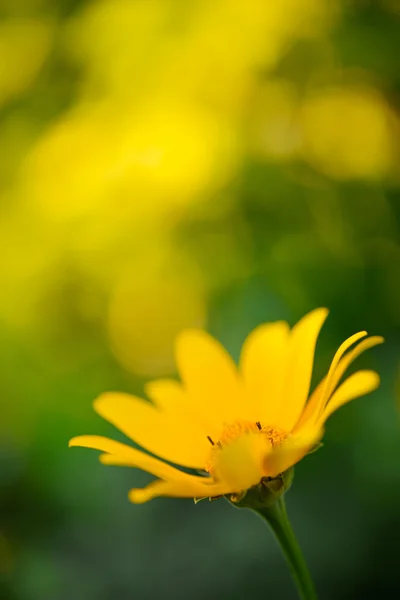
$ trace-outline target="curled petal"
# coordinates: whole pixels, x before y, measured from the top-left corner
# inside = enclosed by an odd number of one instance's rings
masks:
[[[384,342],[384,338],[380,336],[371,336],[358,344],[354,349],[350,351],[342,358],[334,372],[331,379],[329,388],[327,391],[326,400],[330,397],[348,368],[362,353],[371,348]]]
[[[367,394],[375,390],[379,386],[380,378],[376,372],[368,370],[363,370],[355,373],[349,377],[344,382],[336,391],[332,396],[327,405],[320,420],[321,422],[325,422],[332,413],[348,402],[356,398]]]
[[[121,465],[135,467],[148,472],[154,476],[177,482],[183,482],[189,480],[192,476],[179,470],[164,462],[141,451],[121,443],[101,436],[91,435],[77,436],[69,441],[69,446],[77,446],[95,449],[107,453],[101,455],[100,459],[103,464],[108,464]]]
[[[160,480],[156,480],[144,488],[135,488],[130,491],[128,496],[130,501],[136,504],[142,504],[156,497],[162,496],[167,497],[193,498],[206,497],[213,497],[226,494],[230,491],[225,484],[219,483],[215,483],[208,485],[204,485],[200,483],[195,483],[191,484],[171,482]]]
[[[296,427],[295,430],[297,430],[312,417],[317,418],[318,412],[322,410],[326,402],[334,374],[337,369],[339,363],[345,352],[357,341],[368,334],[365,330],[352,336],[343,342],[335,354],[329,369],[327,376],[325,376],[315,389],[311,395]]]

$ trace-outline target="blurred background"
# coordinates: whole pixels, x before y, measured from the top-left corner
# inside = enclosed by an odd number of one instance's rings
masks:
[[[324,448],[300,463],[286,503],[322,599],[397,597],[400,581],[400,421],[398,395],[400,308],[399,96],[400,76],[398,53],[400,2],[389,0],[2,0],[0,7],[0,410],[0,597],[5,600],[117,600],[295,598],[295,590],[277,545],[252,512],[236,511],[224,501],[195,504],[189,500],[156,499],[140,507],[127,502],[127,491],[150,480],[138,470],[100,466],[94,451],[66,448],[70,436],[94,432],[123,440],[123,436],[94,414],[91,401],[102,391],[114,389],[142,394],[145,381],[174,373],[172,346],[176,332],[188,326],[202,326],[217,336],[236,357],[249,329],[264,321],[286,318],[292,324],[317,305],[332,310],[319,342],[315,379],[323,375],[339,343],[361,328],[386,337],[387,343],[359,359],[356,368],[376,368],[383,378],[380,390],[341,409],[328,423]]]

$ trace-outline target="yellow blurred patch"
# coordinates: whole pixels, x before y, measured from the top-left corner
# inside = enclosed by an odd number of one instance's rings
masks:
[[[109,334],[112,347],[116,357],[127,370],[143,376],[161,376],[174,371],[173,347],[176,336],[183,329],[190,327],[204,327],[206,319],[206,307],[205,294],[201,280],[191,269],[181,264],[172,265],[170,257],[166,254],[162,257],[152,256],[140,259],[122,276],[113,293],[109,309]]]
[[[114,211],[122,210],[126,217],[139,222],[143,220],[163,221],[164,217],[215,191],[233,175],[240,157],[240,140],[242,112],[260,74],[274,66],[292,39],[321,33],[331,18],[327,5],[319,0],[289,0],[267,3],[256,0],[219,0],[195,3],[189,7],[165,0],[103,0],[89,5],[70,20],[64,31],[63,47],[70,60],[78,61],[84,73],[75,104],[39,141],[29,157],[24,173],[26,193],[52,222],[74,221],[101,213],[107,221]],[[291,154],[295,143],[289,130],[293,106],[291,91],[282,88],[271,91],[270,104],[276,123],[269,122],[265,152],[275,156]],[[282,142],[282,131],[287,138]]]
[[[394,149],[393,116],[383,98],[373,88],[352,86],[354,87],[332,88],[316,93],[305,102],[301,112],[301,121],[303,137],[303,156],[318,169],[330,176],[340,179],[381,179],[389,174],[394,164]]]
[[[257,155],[265,158],[280,161],[288,160],[296,154],[300,146],[300,137],[297,122],[297,108],[298,100],[295,88],[289,81],[269,80],[263,85],[257,96],[250,130],[250,141],[253,152]]]
[[[30,195],[46,214],[57,221],[75,219],[100,210],[111,212],[127,206],[133,218],[153,217],[157,220],[175,207],[193,201],[199,194],[222,184],[231,172],[236,159],[236,145],[230,131],[221,120],[190,105],[161,99],[160,103],[149,105],[133,114],[128,108],[111,102],[95,107],[84,105],[61,121],[40,140],[28,159],[25,171],[25,179]]]
[[[31,85],[43,64],[50,49],[53,32],[52,23],[39,19],[11,19],[0,22],[0,107],[7,102],[25,91]]]

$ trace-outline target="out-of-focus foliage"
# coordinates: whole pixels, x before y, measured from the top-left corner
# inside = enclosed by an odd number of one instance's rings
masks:
[[[91,432],[119,435],[92,414],[91,399],[108,388],[141,393],[145,380],[173,373],[173,339],[180,328],[206,326],[226,344],[236,358],[246,332],[264,320],[287,318],[292,322],[317,305],[327,305],[332,312],[319,348],[318,377],[327,366],[332,350],[347,336],[360,329],[387,336],[387,345],[365,360],[382,372],[382,391],[351,405],[328,424],[325,448],[302,463],[287,501],[323,598],[390,597],[398,585],[400,472],[399,404],[395,402],[398,361],[396,344],[400,322],[399,94],[400,74],[398,62],[399,8],[396,0],[91,0],[3,0],[0,6],[0,228],[2,291],[0,295],[1,468],[0,593],[13,600],[35,600],[186,597],[233,598],[259,596],[268,588],[270,597],[294,597],[291,585],[274,543],[259,534],[257,520],[226,505],[160,500],[139,508],[128,505],[125,492],[143,477],[137,471],[100,468],[93,454],[66,450],[69,436]]]

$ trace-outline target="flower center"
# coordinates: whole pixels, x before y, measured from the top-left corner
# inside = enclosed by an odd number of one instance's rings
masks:
[[[271,448],[280,444],[286,439],[287,435],[283,430],[269,426],[263,426],[260,422],[236,421],[225,425],[220,438],[215,442],[211,437],[207,437],[212,446],[206,469],[215,479],[226,483],[232,487],[232,492],[238,492],[249,488],[258,483],[264,475],[263,466],[264,458]]]

